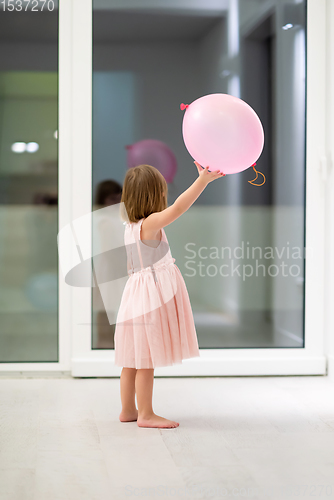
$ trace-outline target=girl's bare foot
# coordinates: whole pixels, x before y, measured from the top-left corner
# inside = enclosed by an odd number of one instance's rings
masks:
[[[135,410],[130,412],[126,412],[122,410],[119,416],[119,420],[122,422],[129,422],[136,421],[138,416],[138,410]]]
[[[175,421],[169,420],[165,418],[158,416],[157,415],[153,413],[152,415],[145,418],[141,417],[140,416],[137,420],[137,424],[139,427],[160,428],[174,428],[179,426],[179,423]]]

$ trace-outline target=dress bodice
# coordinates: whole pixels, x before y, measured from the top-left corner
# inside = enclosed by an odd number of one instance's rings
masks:
[[[150,246],[141,240],[141,228],[144,218],[136,223],[126,223],[124,239],[126,248],[128,263],[128,271],[130,274],[146,268],[157,267],[165,263],[173,262],[176,261],[172,257],[166,234],[163,227],[161,230],[162,236],[160,242],[157,247]]]

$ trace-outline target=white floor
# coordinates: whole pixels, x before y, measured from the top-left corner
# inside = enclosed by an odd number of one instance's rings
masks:
[[[334,383],[326,377],[280,377],[156,378],[154,390],[154,406],[156,413],[180,422],[179,428],[162,430],[138,428],[136,423],[120,423],[119,379],[25,378],[8,378],[1,376],[0,384],[0,500],[116,500],[130,498],[209,498],[213,499],[230,498],[274,499],[297,498],[334,498]]]

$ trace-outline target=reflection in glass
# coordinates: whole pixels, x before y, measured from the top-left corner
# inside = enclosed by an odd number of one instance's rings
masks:
[[[256,167],[266,175],[266,183],[259,188],[246,182],[254,178],[252,169],[228,176],[209,185],[188,211],[166,229],[172,253],[187,285],[194,315],[200,348],[304,347],[304,255],[305,175],[305,21],[306,0],[296,3],[291,0],[232,0],[219,2],[179,2],[178,6],[162,1],[149,9],[146,2],[138,0],[134,8],[120,7],[118,2],[93,0],[94,49],[93,70],[93,189],[106,179],[122,184],[127,167],[127,146],[147,139],[162,141],[174,152],[178,167],[174,180],[169,185],[168,201],[169,205],[196,179],[198,172],[183,143],[181,103],[189,103],[201,96],[212,93],[227,93],[245,100],[259,115],[265,131],[265,147]],[[112,327],[107,325],[108,332],[103,348],[113,348]],[[98,346],[95,323],[93,329],[93,348]]]
[[[109,206],[115,205],[119,206],[121,199],[122,191],[122,187],[117,181],[111,180],[106,180],[101,182],[97,186],[96,191],[93,222],[93,254],[99,257],[98,261],[94,263],[94,277],[98,276],[109,275],[112,270],[112,263],[110,260],[110,254],[106,253],[113,247],[112,243],[115,236],[115,231],[113,231],[113,213],[102,209]],[[114,348],[114,339],[115,327],[118,305],[118,301],[112,299],[116,297],[118,288],[120,297],[125,284],[116,281],[102,290],[99,285],[92,288],[92,296],[93,308],[92,321],[94,340],[94,346],[97,348]],[[108,303],[110,308],[107,315],[106,306]]]
[[[58,11],[48,12],[32,12],[28,10],[20,12],[0,12],[0,228],[1,232],[0,341],[0,362],[58,362],[58,259],[57,255],[58,193],[58,147],[54,134],[58,127]]]

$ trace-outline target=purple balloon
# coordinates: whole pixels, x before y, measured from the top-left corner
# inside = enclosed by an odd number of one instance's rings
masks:
[[[127,157],[128,169],[143,164],[148,164],[158,169],[165,179],[167,183],[171,183],[173,180],[177,170],[177,163],[175,155],[167,145],[161,141],[150,139],[137,142],[132,145],[126,146],[127,152]]]

